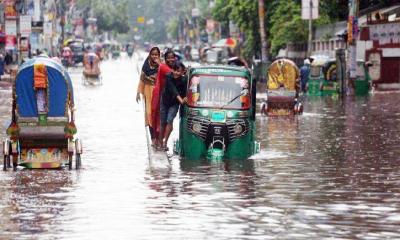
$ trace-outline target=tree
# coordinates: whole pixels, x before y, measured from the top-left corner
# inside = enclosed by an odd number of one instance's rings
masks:
[[[110,31],[117,33],[125,33],[129,30],[127,8],[128,0],[115,0],[111,1],[95,0],[80,0],[76,3],[78,4],[78,8],[83,10],[88,17],[92,14],[93,17],[97,18],[97,26],[99,32]]]

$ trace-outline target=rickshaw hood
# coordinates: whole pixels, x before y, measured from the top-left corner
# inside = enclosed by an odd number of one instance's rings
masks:
[[[47,57],[38,57],[28,61],[21,65],[18,71],[15,83],[15,89],[18,114],[22,117],[34,117],[38,115],[36,103],[36,98],[35,91],[33,87],[34,81],[34,64],[44,64],[47,70],[48,84],[48,110],[49,108],[48,116],[53,117],[65,116],[68,102],[73,107],[73,89],[70,77],[65,69],[57,62]]]

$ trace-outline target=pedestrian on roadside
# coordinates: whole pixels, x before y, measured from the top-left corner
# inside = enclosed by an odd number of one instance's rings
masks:
[[[305,59],[304,61],[304,65],[300,68],[300,76],[301,90],[304,94],[307,90],[306,88],[310,73],[310,61],[309,59]]]
[[[176,55],[172,49],[168,49],[164,54],[165,63],[161,63],[158,70],[156,82],[155,86],[153,90],[151,116],[152,114],[151,124],[153,128],[154,137],[157,139],[155,146],[157,148],[162,148],[159,138],[161,130],[160,121],[160,101],[162,92],[164,88],[167,74],[170,73],[176,61]]]
[[[180,104],[184,105],[187,101],[186,94],[186,87],[187,81],[185,75],[186,69],[185,65],[181,62],[177,61],[172,68],[172,72],[166,76],[166,81],[165,86],[162,92],[160,107],[160,128],[159,141],[161,144],[161,150],[168,151],[167,143],[170,135],[173,129],[173,122],[176,116],[180,106]]]
[[[137,90],[136,100],[139,104],[140,99],[142,94],[143,95],[145,106],[145,122],[146,126],[148,126],[153,146],[156,142],[156,140],[152,125],[151,119],[152,115],[151,116],[152,109],[151,104],[154,86],[156,82],[158,70],[160,62],[160,48],[156,47],[151,48],[148,56],[143,64],[139,82]]]

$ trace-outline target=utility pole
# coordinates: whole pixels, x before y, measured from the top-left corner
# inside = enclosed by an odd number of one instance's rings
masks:
[[[267,39],[266,33],[264,21],[265,21],[265,15],[264,0],[258,0],[259,19],[260,30],[261,44],[261,57],[262,63],[266,63],[267,62],[269,58],[267,50],[268,47],[266,37]]]
[[[349,78],[346,86],[349,91],[348,94],[352,94],[355,87],[355,80],[357,76],[357,49],[358,27],[358,7],[359,5],[358,0],[349,0],[349,6],[348,29],[348,56]]]

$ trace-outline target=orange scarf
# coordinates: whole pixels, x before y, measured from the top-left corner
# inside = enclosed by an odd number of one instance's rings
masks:
[[[34,88],[37,89],[46,89],[47,87],[48,82],[47,73],[47,69],[45,65],[43,64],[35,64],[34,67]]]

